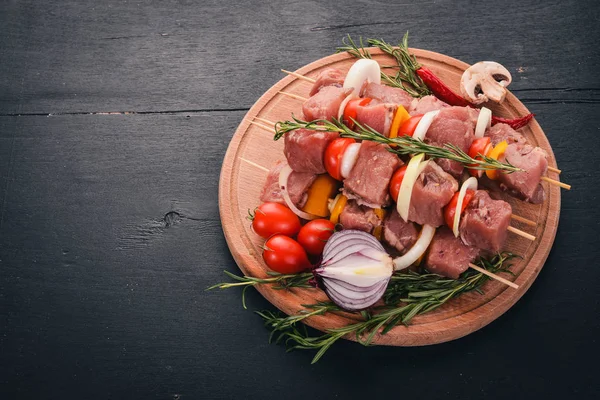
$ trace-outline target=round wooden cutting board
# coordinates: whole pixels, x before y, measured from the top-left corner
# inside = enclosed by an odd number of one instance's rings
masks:
[[[273,134],[249,123],[257,116],[272,121],[289,120],[293,114],[300,116],[302,102],[277,93],[283,91],[307,97],[312,84],[287,75],[266,92],[249,111],[232,138],[222,166],[219,189],[219,207],[224,234],[232,254],[243,274],[255,277],[266,277],[267,268],[262,260],[262,239],[251,231],[247,212],[260,204],[259,196],[267,175],[264,170],[245,161],[246,160],[269,169],[278,160],[285,160],[283,152],[283,140],[273,141]],[[537,222],[536,228],[512,220],[512,225],[536,236],[536,240],[532,242],[510,233],[504,249],[524,257],[513,261],[512,272],[517,276],[513,279],[520,287],[516,290],[492,280],[483,286],[484,295],[473,292],[467,293],[431,312],[414,318],[409,326],[397,326],[385,335],[378,335],[373,343],[384,345],[409,346],[429,345],[459,338],[485,326],[505,312],[528,290],[540,271],[549,253],[556,234],[560,210],[560,188],[543,183],[548,197],[543,204],[535,205],[519,201],[508,196],[502,196],[513,208],[513,213]],[[258,289],[267,300],[288,315],[295,314],[304,309],[302,305],[327,300],[326,294],[317,289],[275,290],[266,285],[258,285]],[[468,65],[453,58],[429,51],[410,49],[420,63],[428,67],[455,91],[459,92],[460,77]],[[345,53],[325,57],[296,71],[304,76],[315,77],[323,68],[336,67],[346,72],[356,59]],[[352,314],[328,314],[307,319],[307,324],[321,331],[346,325],[359,317]],[[556,167],[554,155],[547,139],[538,123],[534,120],[521,131],[531,143],[544,149],[549,155],[549,165]],[[509,92],[502,106],[491,106],[494,115],[504,117],[523,116],[529,112],[517,98]],[[392,65],[391,59],[379,51],[370,49],[373,57],[383,65]],[[549,173],[550,178],[559,179],[555,173]]]

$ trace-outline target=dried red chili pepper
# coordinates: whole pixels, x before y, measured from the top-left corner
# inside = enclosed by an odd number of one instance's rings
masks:
[[[531,113],[523,117],[511,119],[502,118],[500,117],[492,116],[492,125],[495,125],[497,123],[503,123],[508,124],[512,128],[516,130],[525,126],[531,121],[535,114]]]
[[[436,97],[450,105],[457,106],[463,106],[473,107],[473,105],[453,91],[430,70],[423,66],[422,66],[416,70],[417,74],[435,95]],[[534,116],[534,114],[529,114],[525,116],[513,119],[509,119],[492,116],[492,125],[499,123],[503,123],[507,124],[516,130],[525,126],[529,123]]]
[[[469,102],[457,94],[453,91],[430,70],[424,66],[420,66],[416,71],[417,74],[433,93],[439,99],[453,106],[472,106]]]

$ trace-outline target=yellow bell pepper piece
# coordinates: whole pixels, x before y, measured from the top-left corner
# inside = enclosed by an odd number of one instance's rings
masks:
[[[381,241],[383,236],[383,227],[381,224],[380,226],[376,226],[373,231],[373,235],[377,240]],[[379,208],[373,210],[376,215],[382,222],[386,215],[386,210]]]
[[[503,141],[499,143],[489,152],[487,156],[494,159],[498,160],[504,153],[505,152],[508,145],[507,141]],[[498,179],[498,171],[494,169],[495,170],[486,170],[485,172],[488,178],[494,180]]]
[[[337,193],[339,187],[338,184],[340,183],[328,174],[320,174],[315,180],[308,190],[308,199],[302,211],[322,217],[326,217],[330,215],[328,207],[328,200]]]
[[[400,126],[409,119],[411,118],[410,114],[407,111],[402,105],[399,105],[395,113],[390,130],[389,138],[395,138],[397,137]]]
[[[386,214],[386,210],[381,208],[377,208],[373,210],[376,215],[382,220],[385,218]]]
[[[336,199],[336,201],[331,211],[330,220],[330,222],[336,224],[339,222],[339,218],[341,214],[347,203],[347,197],[341,194],[339,194]]]

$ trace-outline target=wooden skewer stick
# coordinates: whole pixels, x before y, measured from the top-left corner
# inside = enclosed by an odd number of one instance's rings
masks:
[[[511,226],[506,229],[516,234],[533,241],[537,238],[525,232]],[[535,227],[536,223],[535,222],[519,216],[512,214],[510,217],[518,221],[524,222]],[[270,170],[262,166],[253,163],[240,157],[243,160],[267,172]],[[258,126],[262,127],[264,129],[271,131],[267,126],[251,121],[251,122]],[[270,122],[261,118],[259,119],[268,123]]]
[[[551,184],[557,185],[570,191],[571,186],[567,184],[552,179],[544,176],[540,179],[546,181]],[[513,218],[520,221],[532,226],[536,226],[536,223],[521,217],[514,216]],[[266,119],[255,117],[255,119],[270,125],[274,126],[275,123]],[[261,124],[252,121],[250,122],[272,133],[272,130],[265,125]],[[285,92],[278,92],[286,95],[296,96]]]
[[[472,263],[469,263],[469,267],[476,270],[477,271],[486,275],[493,279],[505,284],[515,289],[518,289],[519,287],[518,285],[501,277],[478,266]]]
[[[280,91],[278,93],[282,94],[284,95],[298,100],[305,101],[308,99],[306,98],[292,93]]]
[[[515,220],[526,224],[532,226],[536,226],[537,224],[536,222],[517,215],[512,214],[511,217],[511,218]]]
[[[295,77],[299,79],[304,80],[308,82],[315,83],[316,81],[316,80],[302,75],[298,73],[281,69],[281,71],[287,74]]]
[[[288,71],[283,69],[281,69],[281,71],[295,77],[312,83],[316,82],[316,80],[304,76],[295,72]],[[307,98],[294,94],[280,91],[279,93],[283,94],[288,96],[299,100],[305,101],[308,99]],[[559,174],[562,172],[560,169],[552,167],[547,167],[548,171],[554,172]],[[568,188],[564,186],[558,185],[566,189],[570,190],[570,185]]]
[[[536,240],[536,237],[523,231],[508,225],[507,230],[516,234],[520,236],[529,240],[534,241]]]
[[[571,186],[567,184],[561,182],[544,176],[545,177],[541,177],[541,180],[543,180],[553,185],[556,185],[562,188],[569,190],[571,189]],[[280,91],[279,93],[298,100],[306,101],[308,99],[307,98],[294,94],[286,92]],[[560,170],[557,170],[554,172],[558,171],[560,174]],[[550,168],[547,169],[550,170]]]
[[[240,160],[241,160],[253,166],[266,172],[268,172],[270,171],[266,168],[262,166],[244,158],[240,157],[239,156]]]
[[[545,176],[544,176],[540,178],[540,179],[549,183],[550,184],[558,186],[567,190],[569,190],[571,189],[571,185],[549,178]]]
[[[289,92],[279,91],[278,93],[282,94],[289,97],[299,100],[304,101],[305,101],[309,99],[302,96],[290,93]]]
[[[254,117],[254,119],[264,123],[270,125],[274,127],[276,123],[271,121],[270,120],[258,117]]]
[[[516,289],[520,288],[515,284],[505,279],[482,268],[474,264],[470,263],[468,266],[488,276],[493,279],[505,284]],[[242,157],[238,157],[243,161],[253,166],[266,172],[270,171],[266,168]]]
[[[253,121],[249,121],[251,125],[252,124],[255,125],[261,128],[262,129],[267,131],[271,133],[275,133],[274,132],[273,128],[271,128],[267,126],[257,122]]]

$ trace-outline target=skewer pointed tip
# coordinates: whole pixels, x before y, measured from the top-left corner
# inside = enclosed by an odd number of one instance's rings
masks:
[[[302,96],[287,92],[282,91],[278,91],[278,93],[288,97],[303,101],[309,100],[307,98]]]
[[[536,222],[525,218],[514,214],[513,215],[512,213],[511,218],[515,220],[531,226],[536,226],[537,224]]]
[[[239,159],[253,166],[266,172],[269,172],[269,169],[253,162],[242,157],[238,157],[241,158]]]
[[[316,80],[302,75],[298,73],[290,71],[283,69],[281,69],[281,71],[291,76],[293,76],[297,78],[298,79],[306,81],[311,83],[315,83],[316,81]]]
[[[505,284],[515,289],[518,289],[519,287],[518,285],[489,271],[476,265],[472,263],[469,263],[469,267],[476,270],[477,271],[486,275],[493,279]]]
[[[567,190],[570,190],[572,186],[557,180],[552,179],[545,176],[544,176],[540,178],[542,179],[541,180],[548,182],[550,184],[558,186]]]
[[[534,241],[536,240],[536,237],[530,234],[518,229],[511,226],[508,226],[507,230],[516,234],[520,236],[529,240]]]

